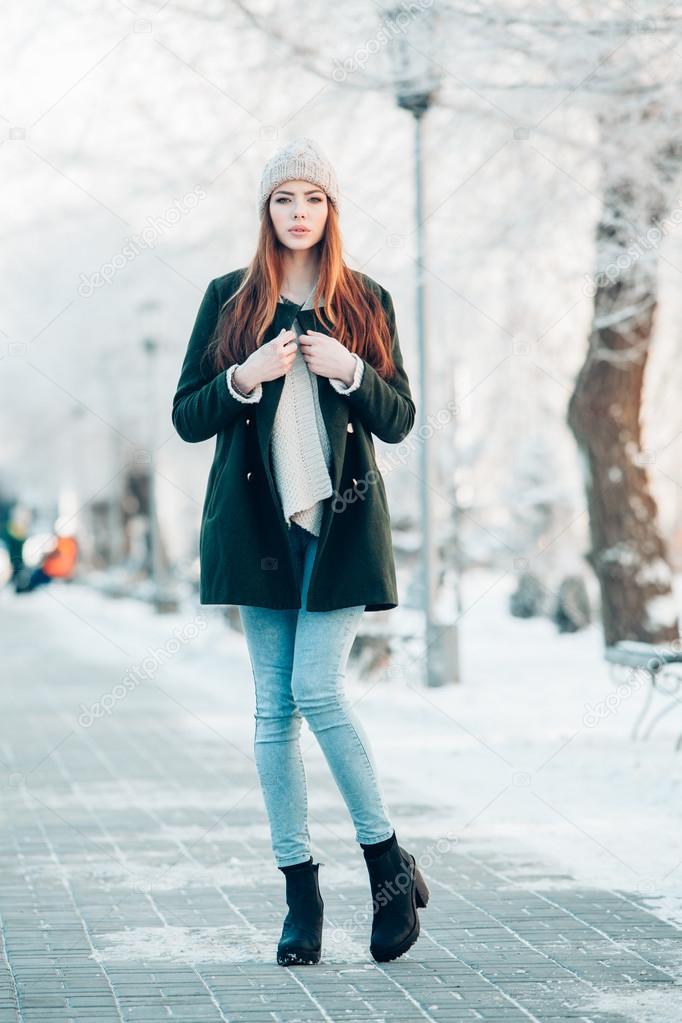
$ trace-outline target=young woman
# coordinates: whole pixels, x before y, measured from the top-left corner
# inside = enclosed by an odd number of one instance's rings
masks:
[[[298,740],[303,717],[315,734],[351,816],[366,861],[374,904],[370,951],[376,961],[392,960],[410,948],[420,934],[417,907],[425,906],[430,894],[411,854],[399,845],[382,797],[369,744],[343,690],[345,667],[363,612],[394,608],[398,603],[387,497],[375,459],[373,434],[388,443],[400,443],[412,429],[416,412],[402,360],[391,297],[381,285],[344,265],[338,214],[339,192],[334,170],[312,139],[299,138],[276,153],[265,166],[260,183],[258,247],[250,265],[212,280],[201,303],[174,397],[172,419],[180,438],[192,443],[218,437],[204,502],[200,535],[200,603],[238,605],[253,672],[256,700],[254,750],[277,866],[285,874],[287,911],[276,955],[280,965],[319,962],[324,910],[308,830],[306,778]]]

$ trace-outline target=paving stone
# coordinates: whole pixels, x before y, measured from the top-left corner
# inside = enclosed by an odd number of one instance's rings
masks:
[[[361,853],[341,835],[336,814],[323,809],[310,823],[330,880],[325,889],[326,926],[322,961],[315,967],[280,968],[274,959],[285,908],[282,878],[274,866],[249,738],[235,745],[163,693],[163,667],[155,685],[141,686],[112,713],[85,729],[76,722],[77,710],[113,688],[121,675],[42,634],[40,648],[35,642],[36,623],[27,605],[3,607],[9,658],[17,681],[2,708],[6,756],[11,757],[10,781],[4,779],[5,822],[0,832],[0,914],[4,943],[0,966],[0,1023],[96,1023],[167,1020],[293,1023],[322,1020],[385,1023],[484,1021],[488,1023],[639,1023],[637,1015],[600,1010],[599,996],[665,992],[681,1020],[682,931],[656,917],[633,892],[589,889],[539,862],[514,886],[504,852],[474,852],[464,840],[423,868],[432,893],[428,908],[420,912],[422,934],[410,953],[389,964],[375,964],[368,951],[371,904]],[[418,858],[433,851],[433,836],[418,832],[418,822],[434,811],[426,802],[394,808],[395,820],[410,820],[410,845]],[[309,785],[322,789],[334,785],[328,771],[308,769]],[[331,939],[350,927],[350,952]],[[351,855],[359,875],[352,879],[346,866]],[[47,683],[46,664],[58,667]],[[562,884],[555,890],[545,885],[553,877]]]

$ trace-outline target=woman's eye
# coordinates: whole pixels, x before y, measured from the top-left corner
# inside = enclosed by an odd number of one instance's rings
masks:
[[[276,198],[275,203],[284,203],[289,201],[289,197],[281,196]],[[313,202],[318,203],[322,202],[322,198],[318,196],[309,197],[309,201]]]

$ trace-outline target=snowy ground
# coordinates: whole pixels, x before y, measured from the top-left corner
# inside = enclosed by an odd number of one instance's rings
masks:
[[[462,682],[437,689],[423,689],[418,643],[381,677],[348,679],[348,694],[374,754],[397,835],[415,850],[437,897],[416,953],[400,962],[401,989],[367,961],[365,889],[352,824],[314,737],[304,725],[303,750],[309,784],[313,854],[322,861],[329,910],[324,952],[332,999],[353,996],[350,973],[372,974],[377,990],[374,1018],[436,1019],[437,1003],[414,1006],[427,973],[442,995],[540,1023],[564,1011],[594,1023],[679,1023],[682,967],[682,838],[678,792],[682,754],[673,750],[682,718],[677,706],[648,740],[635,742],[628,735],[645,697],[641,689],[619,697],[603,661],[600,629],[561,637],[548,621],[515,621],[506,612],[510,580],[481,572],[466,577],[460,633]],[[56,1006],[78,998],[89,984],[99,1012],[110,1011],[114,991],[146,1007],[205,1005],[210,1014],[224,996],[230,1017],[239,999],[240,969],[268,971],[281,922],[281,899],[252,752],[254,695],[246,644],[227,624],[222,609],[187,604],[178,614],[159,616],[139,600],[110,598],[81,584],[58,585],[21,596],[0,590],[0,614],[12,627],[5,636],[5,729],[0,750],[11,826],[5,843],[0,899],[7,907],[5,942],[22,997],[39,981]],[[68,964],[80,962],[68,992],[46,972],[35,974],[59,930]],[[400,607],[386,617],[398,633],[409,634],[413,616]],[[461,990],[449,970],[453,963],[464,979]],[[443,837],[451,843],[438,863]]]
[[[431,819],[419,819],[419,834],[451,834],[516,857],[520,873],[535,857],[584,884],[646,893],[647,903],[659,916],[682,925],[682,813],[680,807],[681,754],[673,746],[682,726],[682,708],[675,708],[646,740],[632,741],[629,732],[645,698],[642,688],[613,703],[616,687],[602,656],[602,637],[597,625],[577,635],[559,635],[548,620],[518,621],[506,613],[510,581],[482,571],[465,577],[460,631],[462,683],[429,690],[416,681],[414,669],[372,682],[349,676],[347,690],[374,752],[388,800],[431,804]],[[250,755],[253,723],[252,679],[243,636],[229,630],[219,608],[188,606],[173,616],[156,616],[146,606],[131,600],[113,601],[74,584],[26,595],[52,640],[78,648],[91,661],[118,665],[121,678],[147,657],[146,671],[187,708],[187,735],[211,727]],[[321,761],[321,753],[308,732],[305,744],[306,762]],[[198,615],[207,623],[194,638],[186,639],[188,626]],[[173,635],[185,637],[177,653],[171,645]],[[402,609],[391,612],[399,629]],[[609,708],[604,716],[594,716],[600,705]],[[127,713],[136,692],[126,694]],[[17,599],[5,591],[1,601]]]

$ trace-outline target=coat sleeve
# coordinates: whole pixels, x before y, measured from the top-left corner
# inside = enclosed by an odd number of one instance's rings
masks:
[[[381,440],[390,443],[399,443],[408,435],[414,424],[416,411],[407,375],[404,368],[397,329],[394,306],[390,295],[385,289],[382,293],[382,303],[387,316],[392,342],[392,354],[395,365],[395,374],[388,382],[365,359],[361,382],[358,388],[347,393],[347,400],[368,429]]]
[[[206,368],[201,369],[201,358],[213,334],[219,316],[219,302],[214,280],[212,279],[203,297],[189,341],[172,405],[172,422],[179,436],[185,441],[192,443],[206,440],[229,425],[239,413],[244,411],[244,404],[240,402],[230,393],[227,383],[225,369],[212,376]]]

